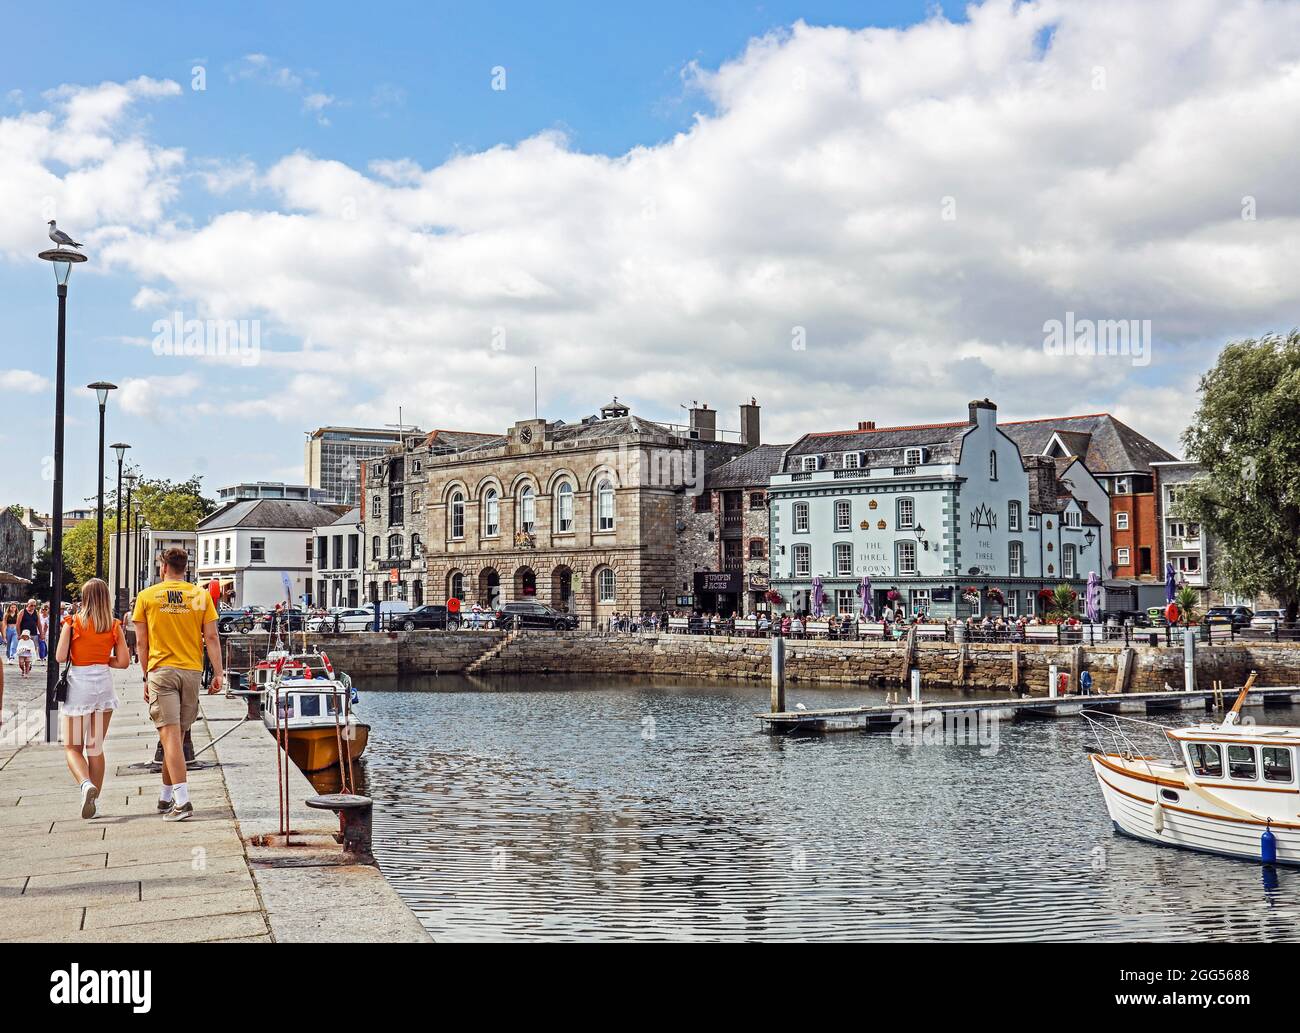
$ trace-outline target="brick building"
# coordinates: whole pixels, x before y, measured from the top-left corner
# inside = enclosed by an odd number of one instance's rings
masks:
[[[518,420],[506,433],[445,455],[429,455],[424,466],[427,482],[424,520],[425,596],[431,602],[453,597],[491,607],[507,601],[534,599],[598,623],[617,611],[657,609],[662,598],[677,594],[676,524],[681,495],[703,485],[709,472],[747,448],[716,428],[716,412],[705,405],[692,409],[689,427],[677,427],[641,419],[616,399],[578,423],[541,419]]]

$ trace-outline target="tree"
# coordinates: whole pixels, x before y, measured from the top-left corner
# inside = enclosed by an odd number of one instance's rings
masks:
[[[52,582],[52,550],[47,546],[39,551],[33,564],[34,572],[31,590],[34,596],[42,602],[52,602],[51,586]],[[72,571],[67,567],[65,550],[65,563],[63,573],[64,584],[62,598],[66,601],[77,597],[79,589]]]
[[[196,475],[185,481],[176,482],[163,478],[143,478],[138,480],[131,494],[131,503],[150,527],[160,530],[195,531],[198,522],[216,509],[216,503],[202,494],[200,476]],[[115,486],[106,493],[105,529],[116,530],[118,505]],[[126,503],[125,487],[121,503]],[[137,472],[129,468],[127,472]]]
[[[1277,335],[1229,343],[1199,383],[1200,402],[1191,425],[1182,436],[1188,459],[1200,464],[1205,474],[1179,488],[1177,516],[1197,521],[1217,539],[1211,579],[1219,590],[1275,596],[1286,609],[1288,623],[1294,623],[1300,598],[1300,406],[1300,329],[1284,337]]]
[[[63,553],[65,570],[78,586],[95,575],[95,542],[96,520],[90,519],[79,523],[65,531],[63,538]],[[106,523],[103,548],[105,571],[106,575],[109,562],[108,544],[111,536],[111,526]]]
[[[1198,591],[1190,586],[1185,585],[1177,589],[1174,601],[1178,607],[1181,621],[1185,625],[1191,625],[1199,622],[1196,609],[1200,601],[1200,597]]]

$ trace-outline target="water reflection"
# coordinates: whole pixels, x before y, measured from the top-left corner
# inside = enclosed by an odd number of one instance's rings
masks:
[[[390,879],[437,939],[499,938],[1004,940],[1013,939],[1291,939],[1297,934],[1297,871],[1263,872],[1255,865],[1150,846],[1114,835],[1085,758],[1082,721],[1036,722],[1000,726],[997,747],[898,743],[887,736],[840,735],[819,739],[768,738],[751,715],[767,703],[760,684],[573,679],[466,681],[443,678],[365,686],[361,708],[373,731],[364,766],[369,793],[376,798],[375,850]],[[811,707],[883,701],[869,690],[799,687],[791,697]],[[1270,723],[1300,723],[1290,707],[1267,711]]]

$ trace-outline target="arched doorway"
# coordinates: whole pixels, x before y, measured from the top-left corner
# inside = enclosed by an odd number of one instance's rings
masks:
[[[414,607],[422,606],[424,602],[423,580],[417,579],[412,582],[412,597],[411,602]]]
[[[496,569],[488,567],[480,572],[477,598],[481,605],[496,609],[501,605],[500,577]]]
[[[524,566],[516,570],[514,578],[514,599],[519,600],[531,600],[536,598],[537,590],[536,572],[530,567]]]
[[[447,598],[455,598],[464,602],[465,597],[464,582],[464,576],[462,572],[458,571],[453,571],[448,579],[447,594]]]
[[[551,605],[564,612],[573,612],[574,604],[572,586],[572,570],[566,566],[559,566],[554,569],[552,574]]]

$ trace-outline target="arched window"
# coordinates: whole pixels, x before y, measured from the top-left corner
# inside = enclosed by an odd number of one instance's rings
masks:
[[[793,530],[798,533],[807,532],[809,529],[809,508],[807,503],[794,503],[793,510]]]
[[[557,515],[556,530],[561,533],[567,533],[573,531],[573,486],[566,481],[561,483],[557,489],[556,511]]]
[[[372,557],[375,561],[381,558],[381,538],[377,535],[372,538]]]
[[[449,586],[449,597],[464,601],[464,575],[460,572],[456,572],[451,575]]]
[[[616,584],[614,571],[610,568],[606,567],[599,570],[597,578],[598,601],[602,603],[612,603],[616,601]]]
[[[495,536],[499,534],[500,517],[498,492],[494,489],[488,489],[483,495],[484,517],[484,536]]]
[[[532,487],[524,484],[519,493],[519,522],[520,530],[531,534],[535,528],[536,499]]]
[[[990,451],[989,462],[989,479],[995,482],[998,478],[997,463],[997,455],[996,451]]]
[[[372,515],[376,516],[380,513],[382,508],[380,495],[375,494],[372,498],[371,502],[372,508]]]
[[[455,539],[463,539],[465,528],[465,499],[461,492],[457,491],[452,494],[450,501],[450,538]]]
[[[597,531],[610,531],[614,529],[615,511],[614,489],[612,483],[607,480],[602,480],[597,487]]]
[[[811,567],[811,548],[806,545],[795,545],[792,550],[793,558],[793,576],[798,577],[806,577],[810,575]]]
[[[422,507],[422,494],[418,491],[412,492],[410,505],[412,514],[418,514]]]
[[[412,558],[415,559],[422,557],[423,553],[422,543],[420,535],[417,533],[411,535],[411,550]]]
[[[403,556],[404,546],[402,534],[391,534],[388,539],[388,558],[393,559],[401,559]]]

